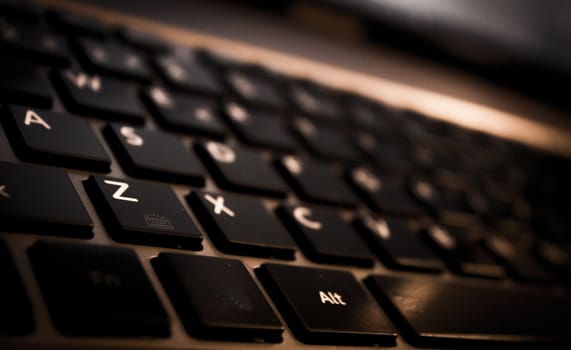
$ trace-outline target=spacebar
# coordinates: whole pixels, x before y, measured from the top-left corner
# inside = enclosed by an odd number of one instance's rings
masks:
[[[495,342],[507,345],[511,343],[515,346],[526,344],[534,345],[541,343],[571,343],[571,297],[552,293],[517,289],[473,282],[469,283],[445,282],[432,279],[409,279],[385,276],[370,276],[365,282],[375,297],[407,340],[412,344],[418,346],[451,346],[472,345]]]

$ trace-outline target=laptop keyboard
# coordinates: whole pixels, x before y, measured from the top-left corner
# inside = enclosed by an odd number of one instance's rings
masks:
[[[391,108],[346,91],[334,90],[301,78],[274,73],[259,65],[231,60],[203,49],[181,47],[130,28],[117,28],[74,14],[2,1],[0,7],[0,275],[3,281],[0,296],[0,343],[4,349],[29,346],[194,348],[240,346],[247,348],[310,348],[316,345],[411,347],[557,346],[571,342],[571,246],[567,208],[570,161],[543,151],[431,119],[414,112]]]

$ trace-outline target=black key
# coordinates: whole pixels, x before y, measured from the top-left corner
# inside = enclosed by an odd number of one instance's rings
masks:
[[[502,262],[510,276],[515,279],[522,281],[543,284],[547,284],[554,283],[555,279],[553,274],[548,271],[535,259],[527,252],[515,246],[516,245],[506,238],[498,236],[491,236],[485,242],[487,247],[494,256]]]
[[[188,198],[191,205],[211,239],[221,251],[232,254],[260,256],[267,256],[293,260],[296,246],[289,234],[273,214],[267,210],[259,199],[240,195],[221,195],[209,192],[194,191]]]
[[[292,151],[296,149],[296,144],[292,136],[285,127],[283,121],[276,115],[271,115],[266,112],[248,109],[234,102],[229,102],[225,104],[223,112],[231,124],[241,141],[250,145],[271,148],[283,151]]]
[[[322,126],[318,127],[313,123],[307,119],[303,118],[298,118],[295,122],[294,130],[313,154],[318,157],[331,160],[339,160],[352,162],[356,162],[359,158],[359,156],[345,137],[338,129]]]
[[[34,232],[61,235],[70,235],[75,237],[88,238],[93,237],[92,228],[93,224],[70,180],[64,170],[37,166],[0,162],[0,215],[0,227],[2,231]]]
[[[269,162],[262,158],[261,154],[255,151],[249,149],[238,147],[233,148],[224,144],[212,141],[202,143],[197,143],[196,148],[197,152],[201,157],[209,169],[211,174],[219,186],[227,190],[252,193],[256,193],[269,196],[284,197],[287,189]]]
[[[186,211],[172,190],[166,185],[162,184],[131,180],[127,180],[98,176],[91,176],[84,183],[87,190],[112,238],[120,242],[124,242],[199,250],[201,249],[202,236]]]
[[[176,182],[204,187],[205,182],[203,169],[196,158],[177,136],[157,131],[149,131],[129,126],[113,124],[106,127],[104,133],[109,141],[120,160],[123,168],[128,174],[139,177],[155,179],[162,181]]]
[[[111,161],[87,121],[77,117],[49,111],[21,107],[9,106],[10,113],[6,117],[8,136],[13,140],[13,148],[18,157],[28,160],[73,168],[86,169],[103,172],[109,172]]]
[[[117,34],[120,40],[125,43],[130,45],[138,49],[146,51],[152,53],[165,53],[169,51],[169,46],[165,40],[159,37],[149,33],[136,30],[132,28],[122,27],[117,30]]]
[[[86,244],[78,244],[43,241],[38,241],[29,251],[30,259],[51,318],[57,329],[65,335],[82,336],[126,336],[167,337],[170,333],[168,318],[134,251],[126,248]]]
[[[52,98],[51,89],[48,84],[42,73],[36,66],[7,59],[0,59],[0,101],[9,103],[20,104],[42,108],[50,108],[52,105]]]
[[[358,125],[364,129],[378,131],[386,132],[390,130],[389,125],[389,120],[386,118],[383,119],[381,115],[382,107],[371,101],[358,97],[353,97],[348,104],[348,112],[354,124]]]
[[[384,345],[389,346],[395,344],[396,332],[381,310],[372,298],[350,272],[270,264],[264,264],[256,270],[257,276],[261,279],[265,288],[276,303],[296,337],[305,343],[320,344],[333,344]]]
[[[107,25],[93,17],[89,17],[69,12],[66,12],[52,9],[47,12],[50,23],[59,30],[68,34],[74,35],[78,35],[80,34],[95,37],[100,39],[109,36],[110,31]]]
[[[95,71],[112,76],[117,76],[121,78],[135,79],[144,81],[150,79],[150,71],[143,58],[139,53],[132,49],[112,41],[102,42],[87,38],[82,39],[78,39],[78,45],[81,56],[84,60],[87,67]]]
[[[283,157],[277,161],[278,168],[294,189],[299,197],[305,200],[317,203],[332,204],[347,207],[352,207],[356,205],[356,199],[350,190],[333,171],[327,164],[315,161],[303,160],[295,156],[288,155]]]
[[[537,346],[571,341],[569,326],[571,322],[571,301],[568,296],[542,293],[530,290],[506,288],[495,284],[450,282],[439,280],[382,276],[371,276],[366,281],[373,294],[410,343],[417,346],[473,347],[482,348],[498,345],[502,348],[509,347],[521,348],[524,343],[533,343]]]
[[[465,191],[450,190],[441,188],[437,190],[424,180],[423,180],[416,183],[416,189],[410,189],[416,191],[416,198],[424,200],[425,206],[428,206],[429,211],[438,217],[439,221],[444,224],[455,227],[464,227],[468,228],[478,226],[481,222],[478,216],[471,212],[471,206],[466,202],[469,194]],[[426,192],[426,195],[421,194]]]
[[[409,180],[407,186],[409,194],[421,205],[433,215],[435,216],[439,216],[439,209],[441,201],[441,196],[439,192],[433,184],[429,181],[425,179],[418,178],[414,178]]]
[[[450,228],[446,229],[439,226],[434,225],[422,231],[422,235],[426,240],[436,251],[447,264],[454,273],[479,277],[500,278],[505,277],[505,270],[499,265],[495,261],[489,253],[482,245],[482,241],[479,235],[463,230]]]
[[[394,215],[416,217],[422,216],[424,212],[422,209],[405,190],[400,188],[394,181],[388,180],[384,181],[370,169],[365,167],[354,168],[346,177],[353,187],[369,207],[373,210]]]
[[[157,258],[153,260],[153,264],[172,302],[188,333],[197,337],[222,340],[236,340],[247,341],[260,340],[273,343],[281,342],[281,335],[284,329],[280,322],[241,261],[237,260],[201,256],[161,253]]]
[[[226,134],[226,129],[223,124],[219,121],[214,103],[210,98],[177,93],[171,93],[159,86],[153,86],[143,91],[143,97],[147,105],[157,120],[164,127],[179,132],[187,132],[192,134],[203,135],[213,138],[223,138]]]
[[[285,98],[281,96],[275,84],[274,84],[267,78],[258,74],[258,75],[235,69],[233,69],[226,73],[225,78],[228,84],[239,98],[242,101],[250,105],[257,105],[259,106],[282,110],[286,108]]]
[[[374,250],[385,265],[393,269],[427,271],[428,272],[438,272],[442,271],[444,267],[442,262],[438,258],[421,239],[418,233],[419,229],[418,225],[411,221],[398,220],[392,219],[384,219],[366,214],[363,214],[360,219],[356,220],[355,225],[369,244],[369,247]]]
[[[309,207],[301,206],[285,206],[278,209],[277,214],[297,241],[309,259],[319,262],[373,266],[374,256],[356,232],[341,217],[337,210],[324,207]]]
[[[205,65],[222,71],[230,68],[239,66],[244,64],[244,63],[228,56],[224,54],[218,53],[202,48],[191,48],[191,55]]]
[[[220,94],[222,90],[214,76],[204,67],[198,62],[194,61],[190,62],[183,62],[172,56],[163,56],[156,59],[155,64],[159,72],[165,81],[171,86],[178,89],[205,94],[212,94],[216,95]]]
[[[475,187],[475,182],[471,176],[472,171],[466,168],[462,169],[453,169],[447,168],[433,167],[431,170],[432,174],[432,178],[436,186],[442,189],[454,191],[461,191],[470,189]]]
[[[410,173],[414,166],[408,158],[406,154],[406,150],[403,146],[399,146],[396,142],[392,142],[388,143],[386,139],[381,143],[377,138],[370,133],[366,132],[361,132],[355,135],[354,140],[356,147],[360,149],[368,158],[386,174],[391,174],[400,175],[404,173]],[[394,134],[389,134],[388,137],[394,137]]]
[[[564,248],[553,242],[541,241],[535,245],[533,251],[534,255],[547,267],[554,273],[565,280],[565,282],[569,282],[571,279],[571,257],[568,252]]]
[[[342,110],[332,97],[301,85],[297,84],[290,89],[290,97],[294,104],[294,105],[302,114],[310,116],[316,119],[328,122],[339,123],[345,120]]]
[[[132,123],[140,124],[144,123],[144,111],[134,92],[128,84],[124,82],[110,78],[97,75],[89,75],[83,72],[74,70],[53,71],[53,80],[56,85],[64,103],[68,110],[74,113],[92,115],[96,117],[113,120],[117,119]]]
[[[4,21],[0,18],[0,49],[7,55],[16,57],[30,62],[65,67],[70,66],[70,55],[66,43],[62,37],[55,35],[36,25],[19,23]]]
[[[0,303],[0,309],[3,311],[0,314],[0,335],[23,335],[31,333],[34,329],[34,318],[32,308],[25,289],[23,285],[9,250],[4,241],[0,239],[0,276],[2,276],[2,289]]]

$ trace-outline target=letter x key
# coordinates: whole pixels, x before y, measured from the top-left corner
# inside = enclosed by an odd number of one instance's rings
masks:
[[[204,198],[214,206],[214,213],[219,215],[223,212],[229,216],[234,218],[235,214],[230,208],[229,208],[224,205],[224,199],[222,196],[218,196],[215,198],[209,194],[205,194]]]

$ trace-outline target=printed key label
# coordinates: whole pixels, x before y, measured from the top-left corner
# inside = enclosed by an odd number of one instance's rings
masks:
[[[216,161],[223,163],[230,164],[236,162],[236,155],[233,149],[223,144],[215,142],[208,142],[206,145],[207,150]]]
[[[0,185],[0,197],[8,199],[9,197],[10,199],[10,195],[7,191],[7,186],[5,185]]]
[[[72,84],[74,84],[77,88],[82,89],[86,88],[90,90],[95,93],[100,92],[102,83],[100,77],[96,75],[90,76],[84,73],[76,73],[67,69],[64,74]]]
[[[311,209],[304,207],[298,207],[293,210],[293,215],[297,222],[298,222],[305,227],[312,230],[320,230],[322,227],[322,223],[314,219],[309,218],[312,214]]]
[[[125,193],[129,188],[131,186],[127,183],[118,181],[107,180],[104,180],[104,183],[112,186],[116,186],[117,188],[115,191],[112,196],[113,199],[118,200],[137,203],[140,202],[138,198],[126,196]]]
[[[174,107],[174,101],[167,91],[161,87],[155,86],[150,91],[151,96],[154,101],[159,105],[162,107],[170,108]]]
[[[34,111],[32,110],[27,110],[25,117],[24,123],[26,126],[30,126],[33,124],[39,125],[43,126],[46,130],[50,130],[51,126]]]
[[[121,282],[120,277],[116,275],[111,273],[107,273],[99,270],[89,270],[89,278],[94,286],[99,286],[109,288],[117,288],[121,287]]]
[[[343,299],[342,300],[343,296],[335,292],[327,291],[319,291],[319,296],[322,304],[324,304],[328,303],[334,305],[347,305],[347,304]]]
[[[231,217],[235,217],[235,212],[225,205],[225,201],[224,197],[220,196],[217,196],[216,198],[209,194],[205,194],[204,198],[210,203],[213,205],[213,210],[216,215],[226,214],[227,215]]]
[[[152,229],[167,230],[174,230],[174,226],[169,218],[159,214],[145,214],[143,218],[147,226]]]

